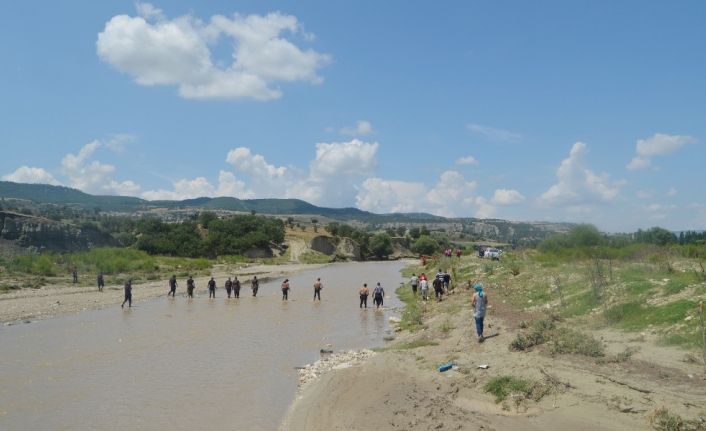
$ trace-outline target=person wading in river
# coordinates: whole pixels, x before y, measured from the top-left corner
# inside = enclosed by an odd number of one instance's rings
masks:
[[[191,275],[187,281],[187,294],[188,298],[193,298],[193,295],[195,287],[195,283]]]
[[[473,296],[471,304],[474,308],[474,315],[478,337],[478,342],[484,342],[484,337],[483,333],[484,331],[484,319],[486,312],[488,301],[487,295],[483,293],[482,285],[477,284],[473,287],[476,291]]]
[[[167,295],[168,297],[170,293],[174,299],[176,291],[177,285],[177,280],[175,275],[173,275],[168,282],[168,284],[170,288],[170,290]]]
[[[374,297],[374,303],[376,306],[376,308],[383,306],[384,294],[384,290],[378,281],[376,288],[375,286],[373,293]]]
[[[209,297],[210,299],[211,297],[215,298],[216,287],[216,283],[213,277],[212,277],[208,283]]]
[[[237,277],[238,276],[234,277],[233,286],[233,294],[234,298],[239,298],[240,291],[241,287],[241,284]]]
[[[132,289],[131,282],[129,281],[125,283],[124,289],[125,297],[124,301],[121,305],[121,307],[124,307],[125,302],[129,302],[129,307],[131,307],[132,295]]]
[[[320,278],[318,278],[316,282],[314,284],[314,290],[315,288],[314,295],[314,302],[316,299],[318,295],[319,302],[320,300],[321,302],[320,292],[323,287],[322,283],[320,282]]]
[[[104,281],[102,272],[100,272],[97,277],[98,291],[101,292],[103,291],[104,285]]]
[[[287,279],[285,279],[281,286],[282,294],[282,300],[288,300],[288,294],[290,289],[289,280]]]
[[[251,288],[253,292],[253,297],[256,297],[259,287],[259,281],[255,275],[251,281]]]
[[[230,277],[229,277],[227,281],[225,283],[225,287],[227,294],[228,298],[230,298],[231,297],[232,285],[233,284]]]
[[[367,301],[369,293],[369,291],[367,287],[367,284],[363,284],[365,285],[360,289],[359,293],[360,297],[360,308],[363,308],[364,305],[366,309],[367,307]]]

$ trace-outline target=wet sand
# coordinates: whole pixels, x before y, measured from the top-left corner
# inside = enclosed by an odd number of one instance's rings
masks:
[[[0,330],[3,358],[0,367],[0,428],[31,430],[170,430],[213,429],[274,430],[278,427],[297,390],[298,372],[294,368],[320,359],[319,350],[331,344],[334,351],[358,349],[382,344],[391,311],[359,309],[357,292],[361,283],[381,281],[390,291],[399,285],[402,262],[336,264],[288,277],[292,287],[289,301],[281,301],[280,279],[262,285],[258,299],[249,296],[249,287],[241,291],[241,299],[226,299],[224,289],[219,289],[215,301],[204,294],[191,300],[179,296],[175,299],[159,298],[134,304],[132,309],[122,309],[115,304],[107,308],[6,327]],[[320,276],[324,285],[321,301],[313,302],[313,281]],[[386,300],[388,306],[401,306],[395,298]]]

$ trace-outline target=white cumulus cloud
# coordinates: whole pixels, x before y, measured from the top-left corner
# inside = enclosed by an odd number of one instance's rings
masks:
[[[192,199],[202,197],[234,197],[244,199],[255,197],[253,192],[247,190],[244,182],[237,180],[233,173],[221,170],[219,176],[219,180],[218,187],[214,186],[204,177],[198,177],[192,180],[183,179],[173,183],[174,190],[166,190],[162,189],[146,191],[142,193],[142,197],[149,200],[177,200]]]
[[[652,157],[656,156],[669,154],[675,152],[685,144],[696,143],[697,139],[691,136],[679,135],[669,135],[658,133],[652,137],[645,140],[638,140],[636,146],[636,155],[626,167],[629,170],[633,170],[646,169],[652,167],[651,163]]]
[[[2,176],[2,180],[19,183],[38,184],[63,185],[58,181],[51,174],[42,168],[22,166],[12,173]]]
[[[463,157],[456,160],[455,163],[458,165],[479,165],[479,163],[475,158],[471,156],[466,156],[468,157]]]
[[[491,200],[491,205],[499,205],[503,206],[508,205],[517,205],[521,204],[525,201],[525,197],[516,190],[500,189],[496,189],[493,197]]]
[[[370,134],[375,133],[370,122],[366,121],[360,120],[355,128],[347,127],[342,128],[339,133],[353,136],[361,136]]]
[[[127,181],[120,183],[112,179],[111,176],[115,171],[115,167],[107,164],[103,164],[96,160],[90,160],[93,153],[102,146],[100,141],[96,140],[82,147],[78,154],[67,154],[61,161],[62,169],[62,173],[69,178],[68,186],[93,194],[105,194],[134,195],[138,194],[140,190],[140,186],[131,181]]]
[[[615,201],[619,195],[619,188],[612,185],[610,181],[610,175],[606,173],[599,176],[592,171],[586,168],[586,161],[588,149],[585,143],[577,142],[572,147],[569,158],[563,160],[556,173],[558,182],[537,199],[540,204],[553,206],[566,204],[605,203]]]
[[[330,55],[318,53],[311,49],[302,50],[281,34],[300,35],[308,41],[313,36],[305,32],[296,17],[275,12],[264,15],[233,15],[232,19],[222,15],[214,15],[207,24],[191,15],[183,16],[168,20],[160,10],[147,3],[137,3],[138,16],[118,15],[108,21],[96,42],[98,56],[121,72],[130,74],[139,85],[177,85],[182,97],[200,99],[246,99],[267,100],[281,97],[281,91],[272,85],[278,82],[304,81],[319,85],[324,79],[315,72],[330,62]],[[226,64],[214,63],[211,50],[224,36],[233,40],[232,62]]]

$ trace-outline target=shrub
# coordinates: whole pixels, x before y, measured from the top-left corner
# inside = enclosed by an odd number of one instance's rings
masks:
[[[483,387],[484,391],[495,396],[495,402],[499,403],[506,399],[510,393],[519,393],[527,396],[531,391],[533,384],[531,381],[520,379],[513,376],[501,376],[492,379]]]
[[[439,248],[438,242],[434,239],[427,235],[422,235],[415,242],[412,246],[411,249],[413,252],[421,255],[431,255],[435,253]]]
[[[372,254],[379,258],[385,258],[393,253],[393,249],[390,236],[386,233],[375,234],[371,239],[368,248]]]
[[[544,319],[535,322],[529,332],[520,332],[509,346],[510,350],[519,351],[527,350],[531,347],[548,343],[550,344],[550,352],[553,354],[563,354],[570,353],[579,354],[592,357],[600,357],[605,356],[604,348],[601,342],[590,335],[568,328],[557,328],[555,322],[549,319]]]

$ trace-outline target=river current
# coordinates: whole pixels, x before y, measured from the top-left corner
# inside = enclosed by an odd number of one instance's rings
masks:
[[[290,277],[289,301],[281,301],[280,279],[262,284],[257,299],[250,296],[249,286],[244,286],[239,299],[227,299],[223,288],[218,289],[216,299],[208,299],[207,293],[190,300],[180,296],[133,303],[133,309],[114,307],[2,328],[0,335],[0,430],[188,430],[199,429],[276,430],[296,392],[298,381],[297,367],[320,359],[319,350],[331,343],[334,352],[382,345],[391,311],[375,310],[370,298],[367,310],[358,308],[358,290],[365,282],[371,288],[380,281],[388,296],[385,307],[403,306],[393,293],[403,280],[399,272],[405,264],[398,262],[336,264]],[[322,301],[313,301],[313,284],[319,276],[323,284]],[[132,294],[139,300],[138,285]]]

